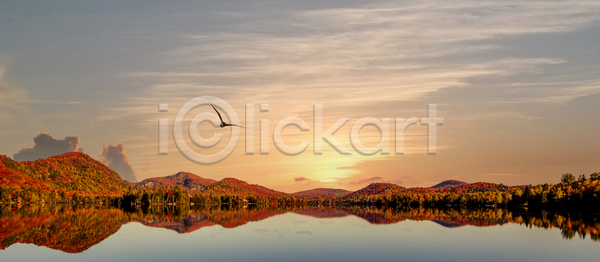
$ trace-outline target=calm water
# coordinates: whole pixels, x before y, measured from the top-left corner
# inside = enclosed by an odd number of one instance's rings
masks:
[[[587,216],[545,213],[532,213],[494,209],[467,210],[418,208],[397,210],[352,207],[331,209],[321,208],[244,208],[228,210],[224,207],[203,206],[190,209],[186,207],[125,211],[107,208],[39,207],[26,207],[19,209],[3,208],[0,219],[1,261],[243,261],[500,261],[597,261],[600,251],[599,231],[600,219],[592,215]]]

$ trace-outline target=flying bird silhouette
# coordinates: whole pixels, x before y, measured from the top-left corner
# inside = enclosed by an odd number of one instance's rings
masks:
[[[223,128],[227,126],[235,126],[243,128],[246,128],[242,126],[241,125],[233,124],[228,124],[224,122],[220,114],[216,108],[211,104],[213,103],[210,103],[211,105],[218,115],[219,118],[221,122],[220,127]]]

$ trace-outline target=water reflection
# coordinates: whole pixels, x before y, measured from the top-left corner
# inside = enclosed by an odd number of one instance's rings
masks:
[[[29,243],[71,253],[79,253],[97,244],[118,231],[123,224],[130,221],[127,215],[123,211],[115,209],[102,209],[86,207],[82,208],[69,206],[31,206],[17,209],[9,208],[2,208],[0,214],[0,248],[4,249],[15,243]]]
[[[372,224],[395,224],[406,220],[419,221],[431,221],[447,228],[467,226],[485,227],[514,223],[528,227],[551,228],[559,228],[563,238],[570,239],[577,236],[598,241],[600,234],[600,216],[591,214],[566,214],[545,212],[528,212],[521,210],[493,209],[485,208],[479,209],[427,208],[381,209],[373,207],[357,206],[325,207],[263,207],[259,206],[243,207],[233,207],[213,205],[185,206],[152,206],[129,210],[95,206],[48,206],[2,207],[0,213],[0,249],[5,249],[16,243],[29,243],[69,253],[80,253],[101,242],[118,231],[125,224],[135,222],[150,227],[169,229],[182,234],[217,225],[227,228],[235,228],[252,221],[258,221],[289,212],[321,219],[354,216],[361,218]]]

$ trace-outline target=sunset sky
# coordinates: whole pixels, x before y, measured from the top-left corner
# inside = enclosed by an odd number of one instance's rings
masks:
[[[511,185],[557,183],[562,173],[587,174],[600,170],[600,1],[470,1],[52,1],[0,1],[0,154],[31,160],[37,156],[81,150],[121,173],[124,178],[135,181],[187,171],[206,178],[218,179],[233,177],[288,193],[322,186],[356,191],[372,182],[392,182],[406,187],[429,186],[450,178],[467,182],[486,181]],[[224,100],[235,109],[241,125],[245,124],[245,104],[255,104],[255,155],[245,155],[245,130],[241,130],[238,146],[228,158],[211,166],[194,163],[178,152],[172,137],[172,125],[179,108],[198,96],[213,96]],[[350,127],[360,118],[427,118],[427,104],[436,104],[444,125],[438,127],[438,154],[427,155],[427,126],[411,125],[406,131],[404,155],[394,155],[394,137],[390,155],[364,156],[352,149],[349,142]],[[259,155],[260,119],[269,119],[271,129],[285,117],[300,117],[311,127],[307,133],[291,126],[284,130],[284,140],[288,146],[311,142],[306,152],[294,157],[280,153],[271,142],[269,155]],[[352,118],[335,136],[353,154],[341,155],[324,142],[324,154],[313,155],[313,104],[324,104],[324,130],[341,118]],[[194,109],[186,118],[184,129],[187,144],[197,152],[208,155],[223,149],[232,130],[215,128],[205,122],[200,125],[200,136],[208,138],[218,131],[225,139],[213,149],[203,149],[190,142],[186,127],[197,113],[214,112],[208,105]],[[169,154],[158,155],[158,119],[169,119]],[[361,141],[369,147],[378,144],[379,132],[371,125],[360,132]],[[158,112],[158,104],[168,104],[169,112]],[[269,104],[269,112],[259,112],[259,104]]]

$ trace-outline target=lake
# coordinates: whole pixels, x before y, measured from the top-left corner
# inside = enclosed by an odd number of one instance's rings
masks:
[[[29,206],[20,208],[4,207],[0,215],[0,261],[396,261],[596,261],[600,253],[600,216],[498,209],[445,209],[423,208],[384,209],[350,206],[333,208],[301,207],[269,207],[229,208],[225,206],[161,207],[156,206],[134,210],[124,210],[106,207],[74,206]]]

